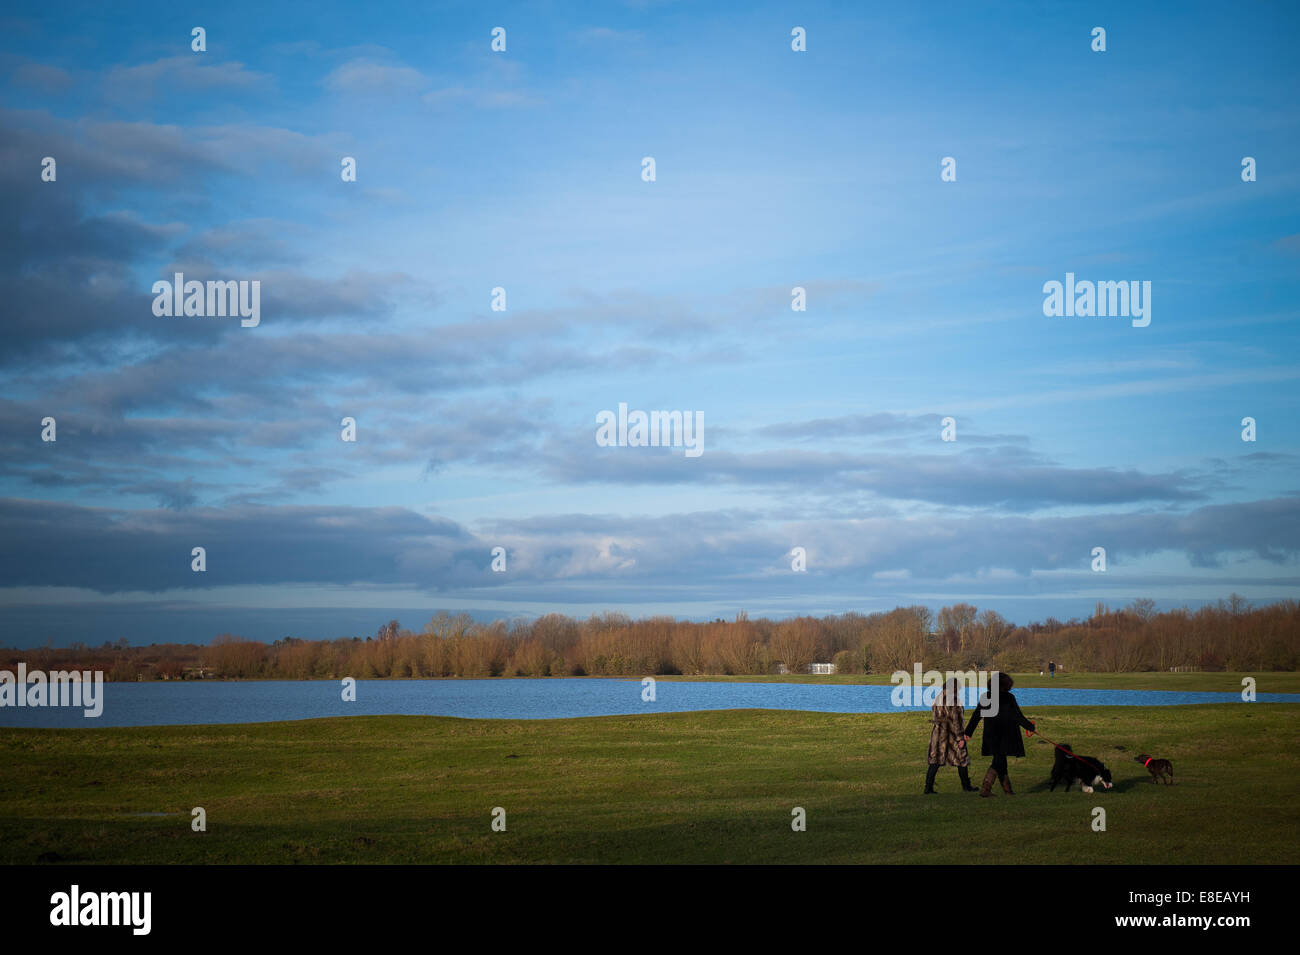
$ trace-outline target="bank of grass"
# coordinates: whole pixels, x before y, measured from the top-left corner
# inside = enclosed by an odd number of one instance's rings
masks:
[[[1116,789],[1092,795],[1046,791],[1052,748],[1034,741],[1010,772],[1019,794],[985,799],[959,792],[954,769],[941,771],[938,796],[921,797],[928,725],[925,713],[849,715],[751,710],[537,721],[390,716],[239,725],[81,730],[0,729],[0,861],[7,863],[916,863],[1294,863],[1300,860],[1300,814],[1294,801],[1300,704],[1233,704],[1184,707],[1059,707],[1037,713],[1042,731],[1106,761],[1114,771]],[[1174,760],[1176,785],[1156,786],[1130,757],[1143,750]],[[191,808],[206,809],[208,832],[191,832]],[[498,805],[506,810],[507,831],[491,832],[491,813]],[[807,810],[807,832],[791,831],[792,808]],[[1095,806],[1107,809],[1105,833],[1090,829]],[[986,761],[971,770],[978,782]]]
[[[1249,676],[1255,680],[1257,692],[1278,693],[1300,693],[1300,672],[1258,672],[1190,672],[1058,673],[1054,678],[1036,673],[1013,673],[1016,686],[1023,688],[1105,689],[1124,690],[1211,691],[1241,693],[1244,679]],[[845,674],[823,675],[791,674],[787,675],[712,675],[655,677],[660,680],[735,682],[778,682],[880,685],[889,685],[889,674]]]

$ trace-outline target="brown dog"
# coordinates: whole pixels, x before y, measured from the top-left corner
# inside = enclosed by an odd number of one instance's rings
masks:
[[[1172,784],[1173,778],[1172,762],[1166,759],[1157,759],[1144,754],[1135,757],[1135,761],[1144,764],[1153,777],[1153,782],[1158,782],[1167,776],[1167,784]]]

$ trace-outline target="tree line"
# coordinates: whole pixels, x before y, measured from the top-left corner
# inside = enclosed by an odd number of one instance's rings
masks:
[[[1117,611],[1100,603],[1090,618],[1013,625],[995,611],[959,602],[935,612],[923,606],[900,607],[888,612],[769,620],[740,614],[732,621],[690,622],[662,616],[634,620],[620,613],[603,613],[582,621],[554,613],[536,619],[479,623],[466,614],[438,613],[417,633],[391,620],[373,636],[315,640],[287,637],[269,644],[222,633],[209,644],[158,644],[137,648],[124,639],[114,644],[0,651],[0,668],[12,669],[23,660],[30,670],[98,669],[110,680],[215,678],[220,679],[286,679],[603,676],[807,673],[812,663],[834,663],[838,673],[889,673],[921,663],[926,670],[996,669],[1013,672],[1042,671],[1051,660],[1068,672],[1124,672],[1188,668],[1196,670],[1295,670],[1300,659],[1300,602],[1289,600],[1254,608],[1237,595],[1214,605],[1157,612],[1153,600],[1137,600]]]

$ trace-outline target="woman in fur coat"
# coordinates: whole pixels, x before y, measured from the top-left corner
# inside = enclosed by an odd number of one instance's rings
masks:
[[[935,794],[934,782],[939,767],[946,765],[957,767],[963,790],[969,792],[977,791],[972,785],[968,774],[969,756],[967,751],[959,681],[954,677],[945,686],[943,690],[936,698],[932,708],[932,729],[930,737],[928,756],[928,768],[924,794]]]

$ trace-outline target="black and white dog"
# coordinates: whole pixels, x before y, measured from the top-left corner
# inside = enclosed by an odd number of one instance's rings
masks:
[[[1081,790],[1087,793],[1092,793],[1095,787],[1100,786],[1106,789],[1112,788],[1112,774],[1104,764],[1094,757],[1069,754],[1057,748],[1051,779],[1051,792],[1060,783],[1064,782],[1067,793],[1074,782],[1079,782]],[[1066,750],[1071,750],[1070,744],[1063,742],[1062,747]]]

